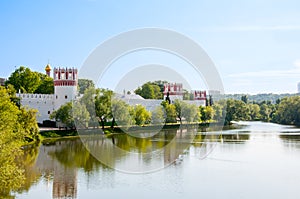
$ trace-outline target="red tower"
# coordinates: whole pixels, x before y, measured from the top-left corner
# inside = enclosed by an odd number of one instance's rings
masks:
[[[206,100],[206,91],[194,91],[194,100]]]

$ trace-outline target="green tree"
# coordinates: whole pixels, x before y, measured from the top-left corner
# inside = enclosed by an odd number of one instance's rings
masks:
[[[264,102],[260,104],[260,112],[259,112],[261,116],[260,119],[263,121],[269,122],[271,118],[270,118],[272,110],[267,103]]]
[[[10,84],[14,86],[14,87],[18,92],[19,90],[23,93],[34,93],[34,92],[39,86],[41,82],[40,78],[38,73],[36,72],[31,71],[29,68],[22,66],[21,66],[12,73],[6,82],[6,84]]]
[[[74,129],[76,128],[76,124],[81,124],[77,127],[82,127],[82,123],[89,120],[89,114],[85,106],[80,104],[79,102],[73,102],[75,103],[73,107],[73,105],[72,102],[67,102],[66,104],[62,105],[59,109],[55,111],[50,115],[50,119],[55,119],[56,121],[61,123],[65,125],[65,128],[69,128]]]
[[[70,128],[72,129],[79,128],[83,128],[87,127],[87,124],[90,118],[89,112],[88,111],[85,106],[79,102],[74,102],[74,104],[71,102],[67,102],[66,104],[62,105],[59,109],[55,111],[50,115],[50,119],[54,119],[58,122],[60,122],[64,124],[66,128]]]
[[[80,94],[84,94],[85,90],[89,88],[95,88],[95,85],[93,81],[88,79],[78,79],[78,83],[79,91]]]
[[[22,154],[22,151],[20,149],[22,141],[22,133],[15,129],[18,122],[18,114],[20,113],[18,107],[10,101],[10,97],[7,91],[2,87],[0,87],[0,147],[0,185],[1,183],[0,190],[0,195],[8,197],[11,190],[15,190],[21,186],[24,179],[24,171],[17,166],[14,160],[19,154]]]
[[[38,73],[40,79],[40,83],[36,90],[35,89],[34,93],[45,94],[53,94],[54,92],[54,85],[53,78],[50,77],[44,74],[40,73]]]
[[[148,82],[144,84],[140,87],[134,91],[137,94],[141,96],[146,99],[162,99],[163,97],[163,95],[161,91],[161,87],[156,84],[151,82]]]
[[[276,111],[275,112],[273,117],[273,121],[279,123],[284,124],[288,124],[300,126],[300,96],[293,96],[291,97],[287,97],[282,99],[279,104]]]
[[[145,107],[141,105],[136,105],[134,108],[134,114],[135,122],[137,125],[141,125],[148,124],[151,122],[151,113],[148,111],[147,111]]]
[[[224,117],[224,115],[226,111],[224,107],[227,105],[225,104],[223,104],[219,102],[218,103],[214,103],[212,107],[215,113],[213,119],[214,120],[217,122],[220,122]]]
[[[6,82],[6,86],[10,84],[14,87],[16,91],[20,91],[23,93],[30,93],[49,94],[53,94],[54,92],[54,86],[53,79],[45,74],[33,71],[32,72],[29,68],[22,66],[21,66],[13,72],[10,76]]]
[[[98,127],[99,125],[98,121],[96,117],[96,104],[95,106],[96,100],[96,93],[98,92],[98,88],[97,91],[95,88],[91,87],[85,90],[83,95],[80,99],[80,103],[85,105],[86,108],[89,113],[90,117],[89,124],[89,126]]]
[[[199,113],[198,108],[195,104],[191,104],[184,102],[183,101],[181,108],[181,115],[184,119],[185,117],[186,122],[194,122],[198,120],[199,120],[199,115],[200,117]]]
[[[74,120],[72,116],[72,102],[68,102],[60,107],[59,109],[55,111],[50,115],[50,119],[55,119],[56,122],[60,122],[64,124],[65,124],[66,128],[73,128],[75,127]]]
[[[111,112],[112,114],[112,123],[111,127],[113,128],[115,124],[116,122],[118,126],[128,126],[134,124],[134,119],[132,113],[131,107],[122,100],[117,99],[113,99],[112,102]]]
[[[76,123],[76,128],[86,128],[88,127],[88,123],[90,119],[90,115],[87,109],[86,108],[85,104],[83,104],[77,101],[75,101],[72,105],[72,115],[74,119],[75,125]]]
[[[99,119],[101,123],[102,129],[104,129],[105,122],[109,119],[112,118],[112,112],[111,108],[112,108],[113,93],[111,90],[105,89],[98,89],[96,90],[95,105],[96,115]]]
[[[260,108],[258,104],[248,104],[249,112],[249,113],[251,120],[259,120],[261,117],[260,112]]]
[[[176,117],[177,116],[176,113],[176,109],[174,104],[170,104],[166,101],[163,101],[161,104],[164,109],[164,110],[166,114],[166,118],[165,122],[168,123],[172,123],[177,122]]]
[[[250,118],[249,114],[249,110],[245,103],[243,101],[239,100],[236,100],[230,99],[226,101],[226,111],[225,124],[229,124],[232,121],[242,121],[249,120]]]
[[[209,122],[213,119],[215,114],[215,110],[210,106],[199,106],[199,111],[201,116],[200,117],[202,122]]]
[[[151,123],[154,124],[159,125],[164,123],[165,119],[165,114],[163,108],[160,106],[156,107],[151,113]]]
[[[37,138],[37,134],[38,130],[36,118],[36,111],[31,109],[19,108],[12,99],[11,94],[15,95],[13,91],[0,86],[0,185],[0,195],[3,197],[9,197],[11,191],[19,188],[23,184],[25,179],[24,172],[21,168],[17,165],[15,160],[24,152],[20,149],[22,145]]]

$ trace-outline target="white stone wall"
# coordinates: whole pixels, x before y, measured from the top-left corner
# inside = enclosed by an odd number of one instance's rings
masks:
[[[38,111],[37,116],[37,120],[40,124],[41,123],[45,120],[50,120],[49,117],[51,113],[55,110],[54,107],[54,95],[52,94],[17,94],[17,98],[18,96],[21,100],[20,102],[22,106],[28,107],[30,108],[37,109]]]

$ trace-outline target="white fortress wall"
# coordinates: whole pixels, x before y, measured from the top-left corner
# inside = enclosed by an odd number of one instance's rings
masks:
[[[32,108],[38,110],[37,117],[38,124],[39,123],[43,123],[44,120],[49,120],[49,117],[51,113],[55,110],[54,107],[54,95],[52,94],[17,94],[17,98],[18,97],[21,99],[20,102],[22,105],[23,106]]]

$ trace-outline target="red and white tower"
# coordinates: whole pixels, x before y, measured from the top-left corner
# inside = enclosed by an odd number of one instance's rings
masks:
[[[206,100],[206,91],[194,91],[194,100]]]
[[[172,102],[176,99],[183,100],[183,87],[181,83],[168,83],[164,84],[164,98],[165,100],[168,95],[171,102]]]
[[[75,99],[77,94],[77,81],[78,83],[77,69],[71,68],[54,68],[53,74],[54,82],[54,106],[56,111],[61,105],[65,104],[65,103]]]

